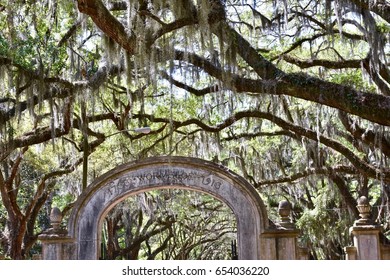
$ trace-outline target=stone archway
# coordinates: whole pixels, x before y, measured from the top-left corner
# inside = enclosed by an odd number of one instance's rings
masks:
[[[118,167],[110,171],[93,182],[78,200],[70,217],[68,224],[69,235],[73,237],[76,242],[76,259],[98,259],[100,229],[103,218],[115,205],[130,195],[154,189],[169,188],[180,188],[203,192],[207,193],[227,204],[232,210],[237,220],[238,251],[240,259],[262,259],[261,252],[260,235],[268,226],[268,220],[265,207],[257,192],[246,180],[222,166],[199,159],[180,157],[158,157],[132,162]]]
[[[132,195],[146,191],[167,188],[181,188],[206,193],[227,204],[234,214],[237,222],[237,246],[239,259],[289,259],[306,258],[308,255],[301,254],[297,245],[297,237],[299,232],[290,221],[289,216],[290,208],[289,203],[285,202],[280,205],[282,221],[278,224],[271,223],[268,219],[266,209],[259,195],[252,185],[240,176],[220,165],[199,159],[184,157],[156,157],[132,162],[119,166],[103,175],[93,182],[78,199],[68,220],[68,231],[58,228],[62,218],[58,209],[51,214],[52,228],[40,235],[39,239],[42,243],[42,251],[43,259],[98,259],[99,254],[100,232],[102,222],[107,213],[121,201]]]

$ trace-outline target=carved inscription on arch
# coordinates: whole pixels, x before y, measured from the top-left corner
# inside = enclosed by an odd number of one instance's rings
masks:
[[[173,184],[189,182],[199,178],[203,176],[201,175],[196,172],[188,172],[184,170],[180,170],[170,169],[168,170],[158,170],[147,172],[142,173],[134,177],[142,183],[144,182],[149,183],[152,181],[161,181],[161,182]]]
[[[129,174],[111,182],[104,189],[104,196],[106,199],[137,188],[148,186],[172,186],[176,185],[185,186],[203,186],[209,188],[213,188],[217,190],[221,189],[223,186],[223,181],[215,175],[211,173],[191,171],[189,171],[183,168],[175,168],[175,169],[164,167],[156,169],[146,170],[129,173]]]
[[[202,180],[202,184],[206,186],[209,185],[212,187],[217,188],[215,189],[220,189],[222,185],[222,182],[218,180],[214,179],[213,178],[209,176],[204,176]]]

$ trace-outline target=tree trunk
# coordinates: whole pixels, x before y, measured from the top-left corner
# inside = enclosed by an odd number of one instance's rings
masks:
[[[12,260],[20,260],[25,259],[25,257],[23,247],[23,241],[27,226],[26,223],[23,218],[19,217],[12,219],[10,219],[9,224],[9,228],[11,229],[8,236],[9,243],[9,247],[8,254]]]

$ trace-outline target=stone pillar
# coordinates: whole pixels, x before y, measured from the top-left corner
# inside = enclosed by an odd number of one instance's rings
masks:
[[[298,259],[301,260],[309,260],[309,255],[310,253],[308,248],[303,248],[299,247],[298,250]]]
[[[374,224],[371,218],[371,207],[366,197],[363,196],[358,199],[358,203],[357,207],[361,217],[359,220],[355,221],[354,225],[350,228],[350,233],[352,234],[353,238],[354,247],[346,247],[345,251],[347,255],[347,259],[368,260],[377,260],[381,259],[381,252],[380,247],[379,234],[381,231],[381,226]]]
[[[66,230],[60,228],[62,219],[62,215],[61,211],[57,208],[53,208],[50,215],[51,228],[42,233],[38,238],[42,245],[42,260],[65,260],[76,259],[75,244],[74,239],[69,236]]]
[[[382,245],[381,250],[382,253],[381,258],[383,260],[390,260],[390,245]]]
[[[345,255],[345,259],[348,260],[357,260],[357,251],[356,247],[352,246],[349,246],[344,248]]]
[[[274,259],[281,260],[294,260],[301,259],[299,252],[299,249],[297,245],[297,237],[299,236],[300,232],[291,221],[290,217],[291,211],[291,204],[287,201],[283,201],[279,203],[278,211],[281,218],[280,222],[276,224],[276,228],[266,230],[262,235],[263,238],[269,239],[269,244],[274,248],[270,250],[271,257],[272,255]]]

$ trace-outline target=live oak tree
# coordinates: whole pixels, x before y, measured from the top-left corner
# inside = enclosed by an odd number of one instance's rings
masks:
[[[236,239],[236,227],[233,213],[227,206],[207,195],[191,191],[169,189],[148,192],[130,197],[113,208],[107,216],[103,225],[101,259],[171,259],[178,260],[189,259],[229,259],[233,258],[232,245]]]
[[[0,248],[13,259],[26,258],[43,226],[37,220],[52,200],[69,210],[71,203],[95,177],[119,164],[133,159],[157,155],[180,155],[200,157],[221,163],[240,173],[254,185],[269,205],[272,219],[277,219],[273,212],[279,199],[289,199],[294,205],[294,218],[303,230],[302,240],[315,258],[340,258],[341,248],[350,242],[347,228],[357,216],[356,199],[362,195],[368,196],[375,207],[373,218],[384,225],[385,233],[389,231],[390,156],[390,73],[389,66],[390,4],[383,0],[350,0],[304,1],[288,0],[240,1],[236,0],[114,1],[87,0],[71,1],[17,1],[0,2],[0,59],[1,87],[0,104],[1,158],[0,187],[2,202],[0,206]],[[132,128],[149,125],[152,129],[149,135],[135,134]],[[28,174],[21,172],[30,168],[36,172]]]

